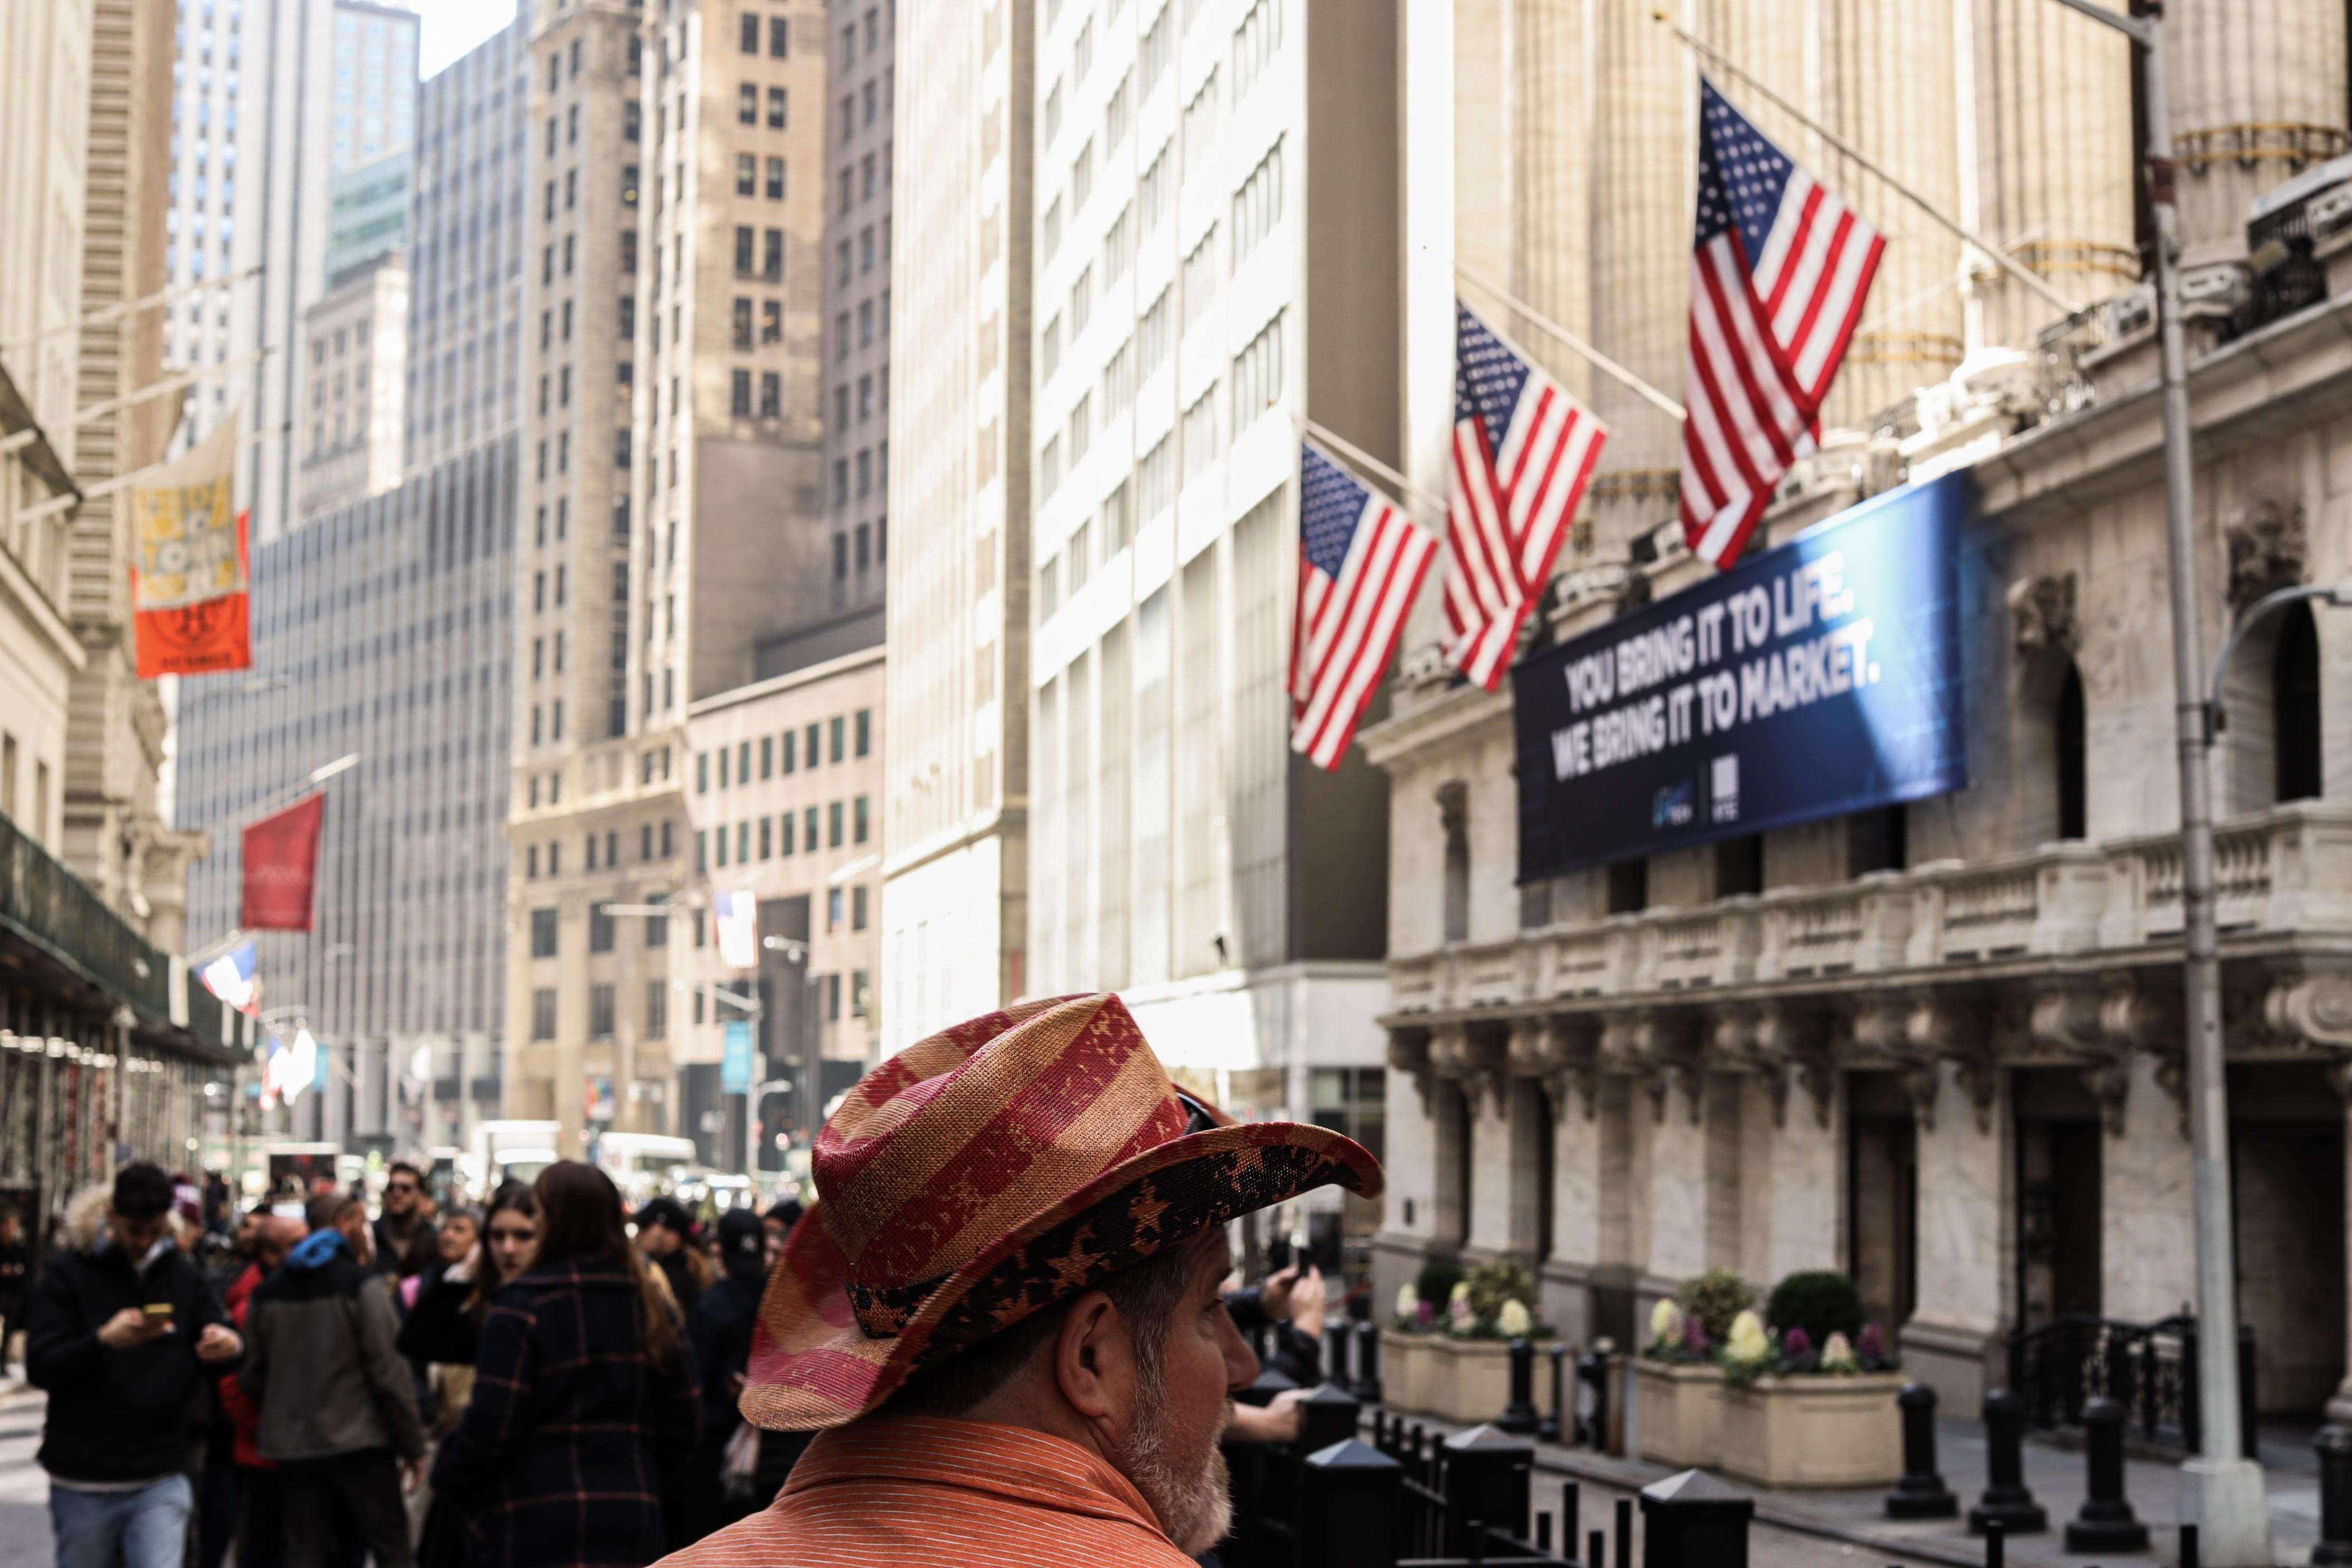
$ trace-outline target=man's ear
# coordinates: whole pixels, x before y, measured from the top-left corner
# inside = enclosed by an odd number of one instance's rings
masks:
[[[1131,1350],[1122,1317],[1106,1292],[1090,1289],[1073,1300],[1052,1343],[1055,1381],[1066,1401],[1082,1416],[1091,1420],[1123,1419],[1131,1376]]]

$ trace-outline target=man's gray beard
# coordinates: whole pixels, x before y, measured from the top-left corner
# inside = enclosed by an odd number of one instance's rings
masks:
[[[1158,1364],[1139,1365],[1136,1410],[1128,1444],[1116,1458],[1120,1468],[1152,1509],[1171,1540],[1188,1556],[1199,1556],[1225,1537],[1233,1522],[1227,1465],[1218,1442],[1231,1410],[1207,1436],[1201,1453],[1169,1454],[1164,1385]]]

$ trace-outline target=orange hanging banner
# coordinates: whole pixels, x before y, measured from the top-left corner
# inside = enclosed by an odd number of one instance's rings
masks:
[[[248,518],[235,509],[233,490],[238,421],[233,416],[179,460],[156,468],[151,479],[131,488],[135,554],[130,573],[140,679],[250,668]]]

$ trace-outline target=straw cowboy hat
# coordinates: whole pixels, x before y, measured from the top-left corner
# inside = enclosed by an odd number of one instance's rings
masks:
[[[1284,1122],[1238,1123],[1173,1086],[1119,999],[1105,994],[1024,1004],[950,1028],[883,1062],[851,1089],[815,1142],[812,1168],[820,1200],[792,1230],[761,1302],[740,1410],[767,1429],[812,1430],[841,1426],[879,1406],[912,1372],[937,1364],[1052,1303],[1232,1218],[1334,1183],[1369,1199],[1382,1187],[1378,1162],[1350,1139],[1318,1126]]]

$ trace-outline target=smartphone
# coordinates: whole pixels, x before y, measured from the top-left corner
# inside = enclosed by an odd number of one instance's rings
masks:
[[[174,1314],[173,1304],[167,1302],[147,1303],[142,1310],[149,1322],[169,1328]]]

